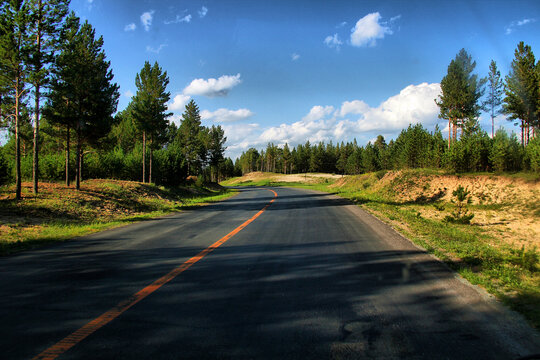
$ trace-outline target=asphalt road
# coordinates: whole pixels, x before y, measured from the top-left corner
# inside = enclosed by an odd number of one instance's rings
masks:
[[[442,264],[357,207],[330,195],[294,189],[276,188],[278,197],[263,213],[227,241],[183,272],[60,355],[59,359],[358,359],[366,358],[447,359],[513,359],[540,351],[539,337],[521,319],[457,277]],[[275,197],[265,188],[247,188],[235,197],[221,203],[104,232],[65,243],[0,259],[0,359],[31,359],[176,268],[234,230],[261,210]]]

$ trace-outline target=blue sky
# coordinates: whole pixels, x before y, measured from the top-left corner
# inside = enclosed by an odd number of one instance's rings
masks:
[[[420,122],[431,131],[438,122],[443,130],[447,124],[437,119],[438,109],[433,102],[440,90],[439,84],[451,60],[461,48],[465,48],[477,62],[476,73],[486,77],[491,59],[496,61],[503,76],[507,74],[517,43],[523,40],[540,57],[540,1],[534,1],[269,1],[224,1],[72,0],[71,7],[82,19],[87,19],[104,38],[104,48],[122,93],[118,110],[125,108],[136,90],[134,79],[146,60],[158,63],[168,72],[172,97],[170,108],[175,114],[170,120],[178,123],[186,100],[193,99],[199,104],[204,125],[219,124],[226,128],[228,155],[234,158],[249,147],[262,148],[270,141],[276,144],[325,141],[350,141],[355,137],[361,145],[383,133],[388,142],[410,123]],[[483,114],[480,120],[483,126],[490,129],[489,115]],[[502,116],[496,122],[508,129],[514,128]]]

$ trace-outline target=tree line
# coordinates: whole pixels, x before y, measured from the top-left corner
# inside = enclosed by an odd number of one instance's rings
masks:
[[[517,45],[509,73],[503,80],[495,61],[491,61],[487,78],[481,78],[474,72],[476,63],[464,48],[451,60],[446,74],[441,81],[441,94],[435,101],[440,110],[438,117],[448,121],[448,134],[446,142],[438,126],[430,133],[421,124],[411,125],[402,131],[396,139],[387,143],[380,134],[375,141],[359,147],[356,141],[334,145],[330,143],[311,144],[307,142],[290,149],[288,143],[281,147],[269,143],[264,151],[252,148],[242,154],[235,164],[235,175],[253,171],[269,171],[287,173],[322,172],[344,174],[359,174],[372,171],[411,168],[441,168],[456,172],[491,171],[495,172],[529,170],[540,171],[540,140],[537,135],[540,127],[540,61],[536,62],[531,47],[521,42]],[[495,130],[495,118],[502,113],[507,119],[520,127],[521,135],[519,139],[516,134],[508,135],[504,129]],[[492,124],[491,136],[481,129],[478,120],[482,110],[490,115]]]
[[[34,194],[39,192],[39,180],[64,180],[68,186],[74,179],[77,190],[83,178],[112,178],[177,185],[193,174],[216,181],[227,167],[224,155],[226,138],[220,126],[202,127],[198,107],[193,100],[186,106],[179,127],[168,121],[167,105],[171,95],[166,89],[169,82],[168,74],[159,65],[146,62],[134,79],[137,90],[126,109],[116,114],[120,87],[113,82],[114,76],[103,49],[103,37],[96,37],[95,30],[87,21],[82,22],[74,13],[68,13],[69,0],[11,0],[0,3],[0,127],[9,130],[9,140],[0,149],[0,183],[15,181],[15,194],[17,199],[21,199],[21,180],[32,178]]]

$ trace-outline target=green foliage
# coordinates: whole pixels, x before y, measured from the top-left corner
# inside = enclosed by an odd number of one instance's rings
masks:
[[[488,94],[486,99],[483,104],[484,110],[489,112],[491,116],[492,124],[492,137],[494,137],[494,118],[503,112],[501,107],[502,101],[502,97],[504,90],[504,84],[501,78],[501,75],[497,68],[496,62],[492,60],[489,67],[488,80]]]
[[[204,164],[207,159],[206,149],[204,145],[204,133],[201,134],[202,127],[201,124],[201,119],[198,106],[192,99],[185,107],[185,111],[182,115],[182,119],[177,134],[177,139],[183,150],[186,161],[188,171],[188,175],[196,175],[201,171]]]
[[[526,160],[528,163],[530,167],[530,169],[536,172],[540,172],[540,138],[538,135],[537,137],[531,140],[528,144],[526,148]]]
[[[525,249],[525,246],[522,246],[522,248],[515,252],[514,263],[532,272],[538,271],[538,266],[540,258],[536,247],[528,248],[530,249]]]
[[[471,204],[471,200],[470,191],[462,186],[460,184],[452,193],[453,197],[451,201],[455,204],[455,209],[453,213],[445,217],[444,220],[448,222],[463,224],[470,224],[470,222],[474,216],[474,214],[470,213],[467,207],[467,205]]]
[[[537,66],[531,47],[520,42],[515,51],[515,57],[511,65],[510,73],[506,77],[505,95],[503,109],[509,121],[519,121],[522,128],[522,144],[525,145],[529,136],[529,127],[539,127],[538,115],[539,105],[539,96],[540,90],[539,81],[537,77]]]
[[[439,117],[449,121],[449,129],[454,129],[453,140],[456,141],[457,128],[462,128],[464,133],[467,134],[474,131],[476,122],[482,108],[478,101],[483,96],[485,79],[479,79],[477,74],[473,74],[476,63],[468,53],[462,48],[454,59],[449,64],[446,77],[445,75],[441,82],[441,87],[442,93],[436,102],[440,109]]]
[[[10,181],[9,166],[7,159],[5,157],[3,148],[0,148],[0,185],[6,184],[6,183]]]

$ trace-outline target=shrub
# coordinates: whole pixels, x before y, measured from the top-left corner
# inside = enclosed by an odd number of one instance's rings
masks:
[[[540,136],[538,136],[531,140],[528,144],[525,150],[526,154],[526,158],[531,170],[536,172],[540,172]]]
[[[463,186],[459,185],[456,190],[453,191],[452,194],[454,198],[450,201],[455,204],[455,209],[453,213],[445,217],[444,220],[448,222],[463,224],[470,224],[470,222],[474,216],[474,214],[470,213],[467,207],[467,205],[471,204],[471,199],[470,192],[467,188],[463,188]]]

